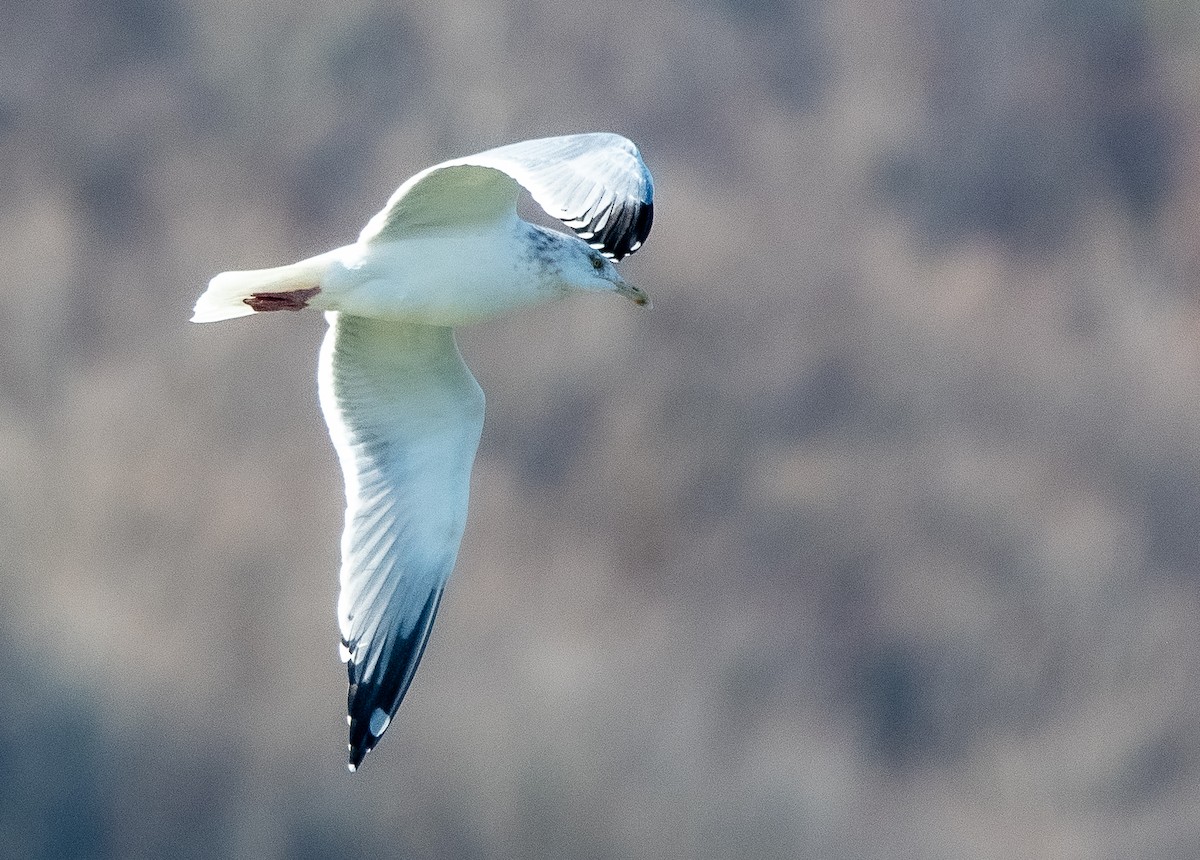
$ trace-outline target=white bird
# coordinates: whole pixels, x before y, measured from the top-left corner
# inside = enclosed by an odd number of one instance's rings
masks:
[[[483,425],[484,395],[458,352],[451,328],[578,291],[615,292],[648,306],[647,294],[622,280],[612,262],[636,251],[651,231],[654,181],[633,142],[614,134],[596,133],[524,141],[435,165],[408,179],[368,223],[355,243],[293,264],[271,269],[218,274],[196,303],[192,322],[208,322],[275,310],[323,309],[329,325],[320,353],[318,379],[321,406],[344,473],[347,500],[338,603],[341,657],[348,669],[349,769],[354,771],[384,733],[408,689],[424,649],[448,577],[454,565],[466,521],[470,472]],[[545,211],[573,229],[576,236],[530,224],[516,214],[522,186]]]

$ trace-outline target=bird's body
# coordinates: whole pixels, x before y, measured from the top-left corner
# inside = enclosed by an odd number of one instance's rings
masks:
[[[365,256],[353,245],[328,270],[323,294],[314,298],[312,306],[364,316],[403,320],[430,325],[455,326],[478,322],[503,312],[563,296],[566,291],[540,259],[529,253],[511,253],[514,246],[530,250],[545,246],[526,239],[529,234],[553,232],[515,219],[479,233],[421,236],[408,241],[384,244]],[[540,243],[552,244],[552,240],[538,236]],[[555,233],[560,240],[571,238]]]
[[[388,726],[416,671],[465,527],[470,472],[483,424],[483,393],[458,353],[451,328],[578,291],[615,292],[647,305],[646,294],[622,280],[611,262],[635,251],[648,234],[652,218],[652,180],[633,143],[613,134],[591,134],[527,141],[433,166],[406,181],[352,244],[284,267],[216,275],[196,304],[193,322],[207,322],[267,311],[313,309],[326,311],[330,327],[321,350],[318,375],[321,405],[343,469],[347,499],[338,608],[342,658],[349,664],[350,769],[356,768]],[[522,186],[550,213],[574,228],[580,238],[531,224],[518,217],[515,206]]]
[[[209,305],[197,310],[197,321],[209,321],[208,314],[222,314],[218,318],[255,313],[254,305],[246,303],[246,279],[254,275],[257,294],[284,296],[309,291],[309,295],[286,310],[307,308],[431,325],[456,326],[478,322],[513,309],[561,297],[568,290],[535,253],[572,238],[516,219],[470,233],[453,232],[367,246],[354,244],[287,266],[253,272],[231,272],[214,279],[219,287],[232,287],[232,294],[224,298],[224,306]],[[514,247],[526,248],[529,253],[512,253]]]

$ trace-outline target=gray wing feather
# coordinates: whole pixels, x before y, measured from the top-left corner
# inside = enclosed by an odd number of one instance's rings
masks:
[[[653,222],[653,180],[634,143],[621,136],[605,132],[538,139],[511,144],[430,167],[408,180],[364,229],[359,241],[398,238],[408,232],[437,222],[445,226],[478,218],[498,217],[515,212],[517,193],[514,181],[527,189],[534,199],[548,214],[564,222],[581,237],[608,256],[618,260],[636,251],[648,236]],[[487,168],[486,172],[462,168]]]
[[[420,661],[447,577],[453,568],[466,519],[470,472],[483,424],[483,393],[459,355],[451,329],[329,313],[330,327],[322,347],[319,380],[321,403],[345,476],[347,503],[337,615],[349,680],[350,764],[354,769],[377,742],[400,704]]]

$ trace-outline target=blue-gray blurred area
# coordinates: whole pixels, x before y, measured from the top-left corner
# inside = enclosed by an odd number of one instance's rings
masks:
[[[1180,0],[771,0],[614,0],[608,3],[9,0],[0,14],[0,788],[1,858],[1003,858],[1192,858],[1200,855],[1200,6]],[[343,488],[314,392],[320,316],[280,313],[196,327],[190,304],[218,270],[279,265],[347,242],[408,174],[444,159],[527,137],[587,130],[621,131],[639,143],[659,186],[654,234],[622,271],[654,296],[654,310],[583,296],[463,331],[462,347],[490,398],[466,538],[421,670],[387,737],[357,775],[345,772],[345,673],[336,656],[334,598]]]

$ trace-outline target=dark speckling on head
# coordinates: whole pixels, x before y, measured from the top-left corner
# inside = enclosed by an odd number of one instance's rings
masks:
[[[527,237],[528,241],[526,246],[529,258],[540,266],[548,268],[553,271],[560,272],[562,268],[556,258],[556,247],[569,237],[562,234],[536,225],[528,225]]]

